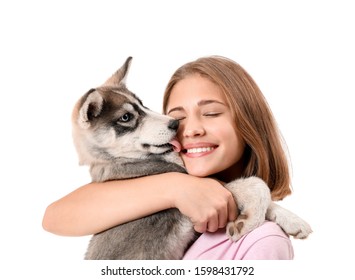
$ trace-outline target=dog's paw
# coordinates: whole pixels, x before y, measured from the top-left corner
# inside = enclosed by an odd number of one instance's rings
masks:
[[[226,185],[226,188],[231,191],[236,201],[240,213],[236,220],[227,224],[226,231],[227,236],[233,241],[237,241],[244,235],[261,225],[265,220],[265,215],[271,201],[270,190],[264,181],[256,177],[248,177],[250,178],[238,179]]]
[[[294,226],[290,229],[287,230],[290,232],[291,232],[290,235],[297,239],[304,239],[306,238],[313,232],[311,227],[307,222],[302,219],[298,217],[294,219],[294,223],[297,224],[298,224],[298,228]],[[292,232],[291,231],[292,229]]]
[[[308,237],[312,232],[311,226],[304,220],[295,214],[288,210],[282,207],[275,203],[272,203],[267,211],[266,216],[268,220],[276,222],[287,234],[292,236],[297,239],[304,239]]]
[[[228,236],[230,240],[234,241],[234,242],[238,240],[244,235],[250,231],[250,224],[248,224],[246,220],[247,216],[245,215],[239,215],[236,221],[228,223],[226,229],[227,236]]]

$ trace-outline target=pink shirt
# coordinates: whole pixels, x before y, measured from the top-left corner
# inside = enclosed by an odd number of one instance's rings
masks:
[[[267,221],[266,222],[236,242],[230,241],[225,233],[225,229],[221,229],[213,233],[206,232],[199,237],[188,250],[183,258],[185,260],[194,260],[198,259],[203,260],[292,260],[294,256],[292,244],[289,238],[278,225],[273,222]]]

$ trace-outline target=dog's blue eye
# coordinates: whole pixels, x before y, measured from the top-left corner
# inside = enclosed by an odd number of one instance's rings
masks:
[[[119,120],[121,122],[127,122],[131,120],[132,118],[132,114],[128,113],[126,113],[120,117]]]

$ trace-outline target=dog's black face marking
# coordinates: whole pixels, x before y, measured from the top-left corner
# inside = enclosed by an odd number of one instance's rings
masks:
[[[138,114],[140,114],[138,115],[142,117],[146,116],[146,113],[142,110],[141,109],[138,105],[134,103],[130,103]],[[145,107],[141,104],[142,107],[147,108]]]
[[[142,105],[140,100],[137,100],[137,103],[132,102],[124,95],[133,95],[128,91],[124,88],[119,87],[115,88],[107,87],[101,87],[96,89],[100,92],[104,100],[102,108],[100,114],[100,118],[96,121],[94,116],[90,116],[90,120],[95,127],[105,126],[106,127],[112,127],[115,131],[117,137],[127,134],[136,130],[141,120],[146,114],[141,108]],[[121,94],[121,91],[124,91],[124,94]],[[93,110],[95,112],[94,107]]]
[[[116,119],[113,119],[110,124],[114,129],[116,133],[117,137],[135,131],[138,127],[141,122],[141,119],[145,117],[146,113],[140,108],[140,106],[135,103],[130,102],[126,102],[117,109],[118,108],[110,108],[108,115],[111,116],[116,116]]]
[[[130,126],[120,125],[119,123],[115,122],[116,123],[112,123],[112,127],[113,127],[115,131],[117,136],[122,136],[128,133],[132,132],[136,130],[138,126],[138,122],[136,122],[132,125]]]
[[[115,120],[111,121],[111,125],[114,129],[116,133],[117,136],[121,136],[128,133],[135,131],[138,127],[140,122],[140,119],[146,114],[136,105],[137,104],[127,103],[121,107],[119,111],[118,118]],[[115,111],[114,114],[118,114]]]

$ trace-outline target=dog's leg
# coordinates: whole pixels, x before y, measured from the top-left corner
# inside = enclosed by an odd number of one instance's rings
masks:
[[[225,187],[231,191],[237,204],[239,211],[239,215],[236,221],[228,223],[226,230],[227,234],[232,241],[237,241],[244,235],[261,225],[265,220],[266,212],[271,202],[270,190],[264,181],[256,177],[251,177],[247,178],[239,179],[227,184]]]
[[[312,231],[312,230],[309,224],[298,216],[290,211],[273,202],[272,201],[266,213],[266,219],[272,221],[276,223],[288,234],[298,239],[303,239],[307,237]]]

